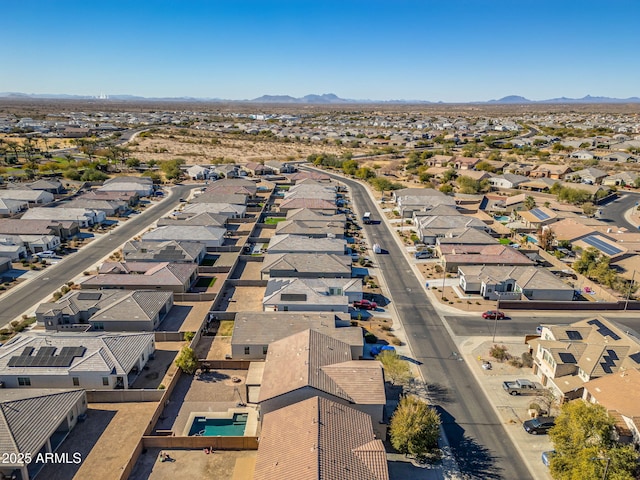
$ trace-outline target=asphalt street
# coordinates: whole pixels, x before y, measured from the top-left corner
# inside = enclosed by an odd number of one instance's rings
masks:
[[[465,478],[490,479],[514,479],[523,480],[533,478],[504,429],[499,419],[477,383],[469,368],[461,358],[443,323],[429,301],[427,296],[385,222],[363,226],[371,244],[379,243],[386,253],[375,255],[375,260],[383,274],[393,302],[404,327],[412,352],[424,378],[428,384],[431,399],[441,413],[443,427],[455,458]],[[353,202],[357,205],[360,212],[368,211],[378,212],[363,186],[340,176],[335,177],[349,186]]]
[[[636,227],[628,222],[624,217],[625,212],[636,205],[640,202],[640,195],[629,192],[623,192],[617,199],[599,207],[601,213],[598,219],[610,223],[615,226],[624,227],[632,231],[636,230]]]
[[[565,314],[554,314],[550,312],[539,311],[541,312],[515,313],[507,312],[507,318],[496,321],[492,319],[483,319],[479,313],[471,316],[467,315],[446,315],[445,319],[456,336],[492,336],[495,328],[496,338],[522,336],[529,334],[536,334],[536,326],[547,323],[553,324],[569,323],[598,315],[594,312],[575,312],[569,317]],[[625,327],[640,333],[640,318],[634,318],[615,312],[602,312],[603,316],[620,324]]]
[[[32,279],[24,286],[8,291],[0,297],[0,326],[4,326],[30,309],[34,304],[51,295],[63,285],[91,267],[95,263],[128,240],[143,229],[174,208],[179,202],[180,198],[186,196],[191,189],[202,185],[179,185],[173,188],[171,192],[160,204],[141,213],[131,217],[116,229],[68,256],[58,263],[49,267],[39,276]]]

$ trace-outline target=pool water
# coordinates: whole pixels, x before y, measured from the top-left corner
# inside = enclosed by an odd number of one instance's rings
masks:
[[[193,421],[191,428],[189,432],[189,436],[243,436],[247,421],[248,414],[237,413],[231,418],[209,418],[202,416],[196,416]]]
[[[506,216],[495,216],[494,219],[499,222],[502,223],[507,223],[510,221],[510,217]]]

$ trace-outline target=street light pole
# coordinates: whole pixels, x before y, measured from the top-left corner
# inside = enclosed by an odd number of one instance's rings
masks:
[[[636,271],[634,269],[632,276],[631,283],[630,281],[629,287],[626,298],[624,310],[626,311],[627,309],[631,293],[631,291],[633,287],[634,280]]]

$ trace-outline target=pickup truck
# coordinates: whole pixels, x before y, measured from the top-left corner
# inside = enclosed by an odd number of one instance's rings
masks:
[[[371,301],[364,299],[362,300],[357,300],[353,302],[353,307],[365,310],[373,310],[377,309],[377,305],[376,302]]]
[[[503,389],[511,395],[536,395],[540,394],[542,390],[542,386],[540,384],[524,379],[519,379],[514,381],[507,381],[503,382]]]

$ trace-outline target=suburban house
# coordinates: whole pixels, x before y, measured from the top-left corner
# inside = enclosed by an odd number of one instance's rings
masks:
[[[383,411],[386,400],[382,364],[376,360],[352,360],[350,345],[337,339],[314,330],[307,329],[271,343],[267,352],[259,395],[260,412],[261,416],[311,397],[320,396],[353,407],[372,417],[375,427],[379,427],[385,417]]]
[[[330,182],[331,178],[326,174],[321,172],[307,171],[300,171],[290,175],[289,178],[292,184],[296,184],[304,180],[309,179],[319,182]]]
[[[520,189],[538,192],[544,192],[550,190],[558,181],[548,177],[544,177],[540,176],[542,177],[534,178],[526,182],[522,182],[519,186]]]
[[[97,200],[122,201],[126,203],[130,206],[136,205],[139,201],[139,194],[134,191],[105,191],[93,190],[77,197],[78,199]]]
[[[478,218],[456,214],[457,215],[435,216],[421,216],[416,219],[417,221],[418,236],[422,242],[429,245],[434,245],[437,238],[442,237],[457,231],[462,231],[468,228],[474,228],[480,230],[486,231],[490,230],[486,223]]]
[[[558,217],[557,213],[545,207],[537,207],[530,210],[518,210],[517,215],[526,227],[533,230],[537,230],[556,221]]]
[[[269,278],[263,299],[263,311],[315,311],[348,312],[350,304],[363,298],[361,279],[337,278]]]
[[[103,185],[97,190],[101,192],[134,192],[141,197],[144,197],[152,195],[154,188],[152,179],[147,177],[139,177],[117,176],[104,181]]]
[[[45,303],[40,304],[36,310],[36,319],[39,324],[44,326],[46,330],[71,331],[85,331],[89,329],[96,331],[152,331],[157,329],[160,323],[173,306],[173,294],[168,291],[133,291],[113,289],[109,290],[91,290],[71,291],[55,302]]]
[[[568,165],[541,164],[528,175],[532,178],[548,178],[558,180],[562,179],[573,170]]]
[[[473,170],[475,166],[480,162],[480,158],[466,157],[454,157],[453,162],[454,168],[458,170]]]
[[[605,177],[602,181],[602,185],[609,186],[633,186],[639,177],[640,176],[638,173],[631,171],[624,171]]]
[[[203,180],[207,179],[207,180],[211,178],[213,173],[209,168],[199,165],[192,165],[186,169],[187,175],[193,180]]]
[[[288,199],[284,199],[279,206],[279,212],[288,213],[289,211],[303,208],[317,211],[324,214],[336,214],[337,208],[335,202],[330,201],[319,198],[292,198]]]
[[[296,333],[309,329],[317,331],[350,345],[352,359],[360,359],[363,355],[363,348],[364,342],[361,328],[350,326],[350,315],[345,313],[325,312],[241,312],[236,314],[231,345],[232,359],[246,359],[259,360],[265,358],[270,344]],[[249,397],[251,398],[252,391],[249,387]],[[252,402],[257,402],[257,397]]]
[[[27,250],[32,253],[37,253],[57,249],[60,245],[60,238],[54,235],[5,235],[0,235],[0,242],[4,247],[4,252],[9,252],[9,256],[13,258],[17,255],[21,258],[27,258]],[[23,255],[23,250],[25,250]]]
[[[438,254],[446,271],[449,272],[457,272],[459,267],[474,265],[501,265],[524,266],[532,265],[535,263],[524,255],[511,247],[499,244],[489,245],[472,245],[440,244],[435,248]]]
[[[497,240],[484,230],[468,227],[467,228],[450,232],[444,236],[436,238],[436,245],[495,245]]]
[[[165,290],[180,293],[188,292],[191,286],[197,277],[197,265],[189,263],[147,262],[104,262],[100,268],[97,275],[90,276],[80,283],[80,289],[105,289],[148,290]]]
[[[28,202],[23,200],[19,200],[5,199],[0,198],[0,216],[6,217],[14,215],[23,211],[28,208]]]
[[[40,179],[28,184],[28,187],[33,190],[39,190],[46,191],[50,193],[55,195],[64,193],[64,186],[59,180],[55,179]]]
[[[271,278],[281,278],[285,277],[300,278],[351,278],[352,273],[351,258],[345,255],[340,255],[321,253],[308,254],[290,253],[285,254],[271,254],[265,255],[262,268],[260,271],[262,281]]]
[[[425,160],[427,165],[433,167],[447,167],[451,163],[453,163],[453,156],[437,154]]]
[[[393,197],[399,211],[403,218],[412,218],[414,212],[428,210],[439,205],[447,205],[455,207],[455,199],[437,190],[429,188],[407,188],[393,191]]]
[[[297,170],[295,165],[286,162],[274,161],[265,161],[265,165],[271,168],[272,171],[276,174],[284,174],[293,173]]]
[[[239,175],[239,166],[232,164],[223,164],[217,165],[212,167],[212,171],[219,177],[228,178],[226,179],[237,178]]]
[[[327,237],[334,238],[344,238],[345,227],[343,223],[339,222],[323,221],[285,220],[276,224],[275,235],[284,235],[288,234],[295,235],[300,235],[315,238],[323,238]]]
[[[107,333],[89,332],[83,333],[37,332],[19,333],[0,347],[0,380],[6,388],[81,388],[89,390],[94,389],[129,389],[155,350],[154,333]]]
[[[5,258],[9,260],[9,262],[17,262],[22,259],[27,257],[27,250],[22,242],[19,238],[15,240],[11,238],[4,237],[0,237],[0,260]],[[9,265],[7,269],[11,269],[11,265]]]
[[[595,158],[593,153],[590,152],[586,150],[578,150],[576,151],[575,151],[570,154],[570,158],[574,159],[583,160],[592,160]]]
[[[240,168],[242,170],[253,176],[261,176],[270,174],[274,171],[268,166],[260,163],[254,162],[250,162],[241,165]]]
[[[253,480],[281,480],[286,479],[307,480],[324,479],[359,480],[389,480],[389,475],[384,444],[375,434],[370,416],[354,408],[340,404],[325,398],[316,396],[264,415]]]
[[[29,220],[43,220],[63,222],[64,221],[71,221],[75,222],[82,228],[88,227],[104,223],[106,216],[104,212],[99,210],[93,210],[86,208],[71,208],[66,206],[53,208],[45,207],[38,207],[30,208],[22,217],[22,219]]]
[[[562,281],[547,270],[531,266],[504,266],[471,265],[458,267],[459,285],[465,293],[478,293],[486,299],[495,300],[517,300],[572,301],[574,297],[574,289]]]
[[[247,195],[243,193],[226,193],[219,191],[214,191],[212,192],[205,192],[193,197],[190,201],[191,204],[224,204],[241,205],[243,206],[247,204]]]
[[[287,220],[304,221],[318,221],[339,222],[343,227],[346,223],[346,215],[344,214],[325,215],[315,210],[301,208],[299,209],[289,210],[286,215]]]
[[[572,180],[581,182],[587,184],[597,184],[601,183],[604,178],[608,175],[605,171],[596,168],[590,167],[585,169],[573,172],[567,176]]]
[[[48,454],[57,450],[85,413],[87,409],[87,400],[85,391],[80,389],[9,389],[3,390],[0,402],[0,436],[3,440],[2,453],[7,457],[0,465],[0,478],[6,479],[19,478],[23,480],[30,480],[38,474],[45,464],[37,458],[39,453]],[[29,463],[18,461],[21,456],[28,455],[33,460]],[[34,419],[37,419],[37,428],[34,428]]]
[[[145,233],[141,237],[142,241],[159,241],[163,242],[171,240],[180,241],[190,241],[202,243],[206,248],[223,246],[226,233],[226,229],[212,226],[193,226],[163,225]]]
[[[203,243],[194,241],[180,241],[170,240],[165,242],[157,241],[129,241],[124,244],[122,248],[124,259],[128,262],[161,262],[184,263],[193,263],[199,266],[206,254],[206,248]]]
[[[257,190],[256,182],[245,179],[236,178],[234,179],[222,179],[211,183],[205,188],[205,193],[210,194],[216,193],[221,194],[230,194],[245,195],[252,198],[256,196]]]
[[[559,398],[569,400],[582,397],[585,383],[605,375],[616,374],[627,370],[640,368],[640,342],[617,325],[600,316],[564,325],[542,325],[541,337],[529,340],[534,359],[534,372],[541,380],[542,384],[552,389]]]
[[[492,177],[488,179],[489,183],[495,188],[504,189],[513,189],[518,187],[522,183],[528,181],[528,177],[521,175],[513,174],[509,173],[505,173],[505,174]]]
[[[604,232],[599,231],[596,227],[582,224],[574,219],[566,218],[561,221],[554,224],[550,227],[554,233],[557,241],[568,241],[572,245],[583,249],[592,248],[598,250],[600,254],[609,257],[613,260],[618,260],[629,252],[629,248],[634,248],[634,244],[638,245],[638,239],[635,234],[628,232],[619,232],[608,226]]]
[[[80,208],[101,211],[108,217],[120,216],[124,215],[129,211],[129,207],[128,203],[122,200],[106,200],[82,198],[77,198],[64,204],[64,208]]]
[[[226,228],[229,218],[226,216],[221,214],[206,212],[190,215],[189,213],[181,215],[178,219],[176,216],[162,217],[156,222],[158,227],[167,225],[182,226],[209,226]]]
[[[177,218],[189,218],[201,213],[209,213],[221,215],[231,218],[244,218],[246,215],[247,206],[243,204],[221,203],[198,203],[185,206],[183,210],[179,212],[174,212],[174,216]]]
[[[616,421],[616,432],[628,431],[630,435],[628,439],[636,445],[640,445],[640,370],[633,368],[602,376],[584,383],[584,390],[583,399],[588,402],[602,405]],[[622,435],[618,434],[618,441],[622,440]]]
[[[295,235],[274,235],[270,240],[268,246],[268,251],[270,254],[291,253],[323,253],[339,255],[345,255],[347,251],[347,244],[344,239],[330,238],[312,238]]]
[[[626,163],[631,162],[636,162],[637,158],[630,154],[625,152],[616,152],[601,156],[601,159],[605,161]]]
[[[40,190],[25,189],[21,188],[19,189],[4,189],[0,190],[0,199],[6,199],[23,202],[27,202],[31,206],[48,204],[54,200],[54,195],[48,192]]]

